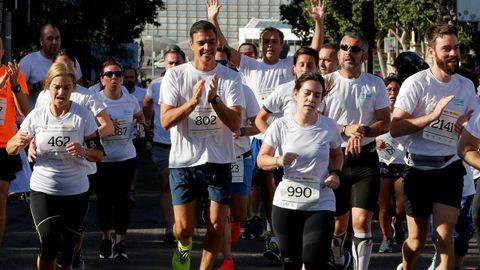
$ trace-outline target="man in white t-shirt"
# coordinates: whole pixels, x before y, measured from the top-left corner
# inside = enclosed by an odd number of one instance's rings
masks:
[[[169,161],[170,175],[170,183],[175,222],[174,233],[178,241],[178,246],[172,260],[172,269],[190,269],[190,253],[192,245],[192,237],[196,223],[196,205],[203,197],[206,201],[206,224],[207,230],[199,269],[210,269],[221,248],[230,198],[230,191],[232,178],[230,165],[235,159],[232,132],[240,129],[241,109],[244,104],[240,74],[215,62],[215,54],[217,46],[217,33],[214,25],[206,21],[197,21],[190,29],[190,46],[194,54],[194,61],[167,70],[162,82],[160,93],[161,112],[160,114],[162,126],[171,132],[171,148]]]
[[[31,110],[36,102],[39,91],[43,90],[43,81],[46,74],[52,63],[53,58],[59,51],[61,47],[61,38],[59,29],[54,25],[49,23],[40,28],[40,33],[39,42],[42,48],[39,51],[31,53],[22,58],[19,63],[21,70],[25,77],[30,93],[29,99]],[[82,76],[80,65],[77,61],[76,64],[76,74],[77,80],[80,80]]]
[[[173,214],[171,194],[169,182],[169,177],[168,160],[171,147],[170,132],[166,130],[161,126],[160,119],[160,103],[159,103],[161,83],[163,76],[152,81],[148,87],[143,102],[143,109],[147,122],[148,130],[153,129],[153,135],[151,153],[152,161],[157,168],[162,187],[161,194],[161,203],[162,211],[166,225],[166,229],[163,240],[166,243],[175,243],[176,240],[173,234],[173,227],[174,219]],[[176,45],[166,49],[164,56],[164,65],[167,70],[171,68],[185,63],[186,59],[183,51]]]
[[[381,78],[368,73],[362,72],[362,63],[367,60],[368,42],[363,36],[357,33],[348,33],[342,38],[338,57],[341,69],[324,76],[327,87],[327,93],[324,101],[325,105],[324,114],[337,121],[342,137],[342,144],[345,154],[340,187],[335,190],[336,200],[336,224],[332,247],[336,267],[348,266],[350,254],[344,251],[343,246],[348,224],[350,210],[352,217],[352,225],[354,233],[352,244],[352,251],[354,259],[354,269],[368,269],[372,246],[371,221],[377,205],[380,183],[378,164],[378,156],[375,150],[375,137],[388,131],[390,122],[389,100],[385,86]]]
[[[433,225],[435,233],[435,245],[437,252],[436,268],[441,269],[454,269],[453,234],[459,212],[462,195],[463,177],[466,171],[457,154],[458,135],[476,106],[477,100],[474,87],[471,81],[457,74],[460,51],[455,27],[444,24],[437,24],[429,28],[426,35],[428,55],[433,58],[433,66],[429,69],[418,72],[405,80],[402,85],[395,104],[390,132],[393,137],[404,136],[407,155],[404,185],[404,198],[407,217],[408,237],[402,246],[403,256],[402,263],[403,269],[413,269],[416,261],[424,245],[429,230],[429,215],[433,213]]]
[[[284,59],[280,59],[280,55],[284,44],[284,37],[283,32],[276,28],[270,27],[263,29],[260,34],[260,46],[263,58],[258,60],[245,55],[240,54],[237,50],[229,46],[228,42],[221,32],[219,23],[217,19],[221,6],[218,0],[207,1],[207,13],[209,21],[217,27],[219,44],[230,48],[230,61],[237,67],[244,78],[245,84],[251,88],[256,96],[260,107],[264,99],[268,97],[277,86],[292,81],[295,77],[292,71],[293,61],[293,57],[289,56]],[[275,184],[272,171],[256,170],[257,177],[260,184],[262,194],[263,204],[268,222],[271,223],[271,211]],[[310,17],[315,21],[315,29],[310,47],[319,52],[324,36],[323,30],[324,10],[324,1],[312,0],[309,12]],[[279,260],[278,247],[275,236],[267,239],[267,249],[264,253],[265,257],[275,260]],[[263,133],[255,136],[252,142],[252,158],[255,160],[263,138]],[[273,241],[272,245],[269,244]]]

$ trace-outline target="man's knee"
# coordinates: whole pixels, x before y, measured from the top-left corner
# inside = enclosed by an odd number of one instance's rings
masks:
[[[416,252],[420,251],[424,246],[426,242],[426,237],[425,235],[417,237],[409,236],[405,242],[405,243],[411,251]]]

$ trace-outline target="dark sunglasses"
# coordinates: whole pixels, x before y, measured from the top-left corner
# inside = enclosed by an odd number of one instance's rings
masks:
[[[359,46],[357,45],[352,45],[342,44],[341,46],[340,44],[340,49],[344,51],[346,51],[350,50],[354,53],[356,53],[364,50]]]
[[[225,66],[228,62],[227,60],[222,59],[220,60],[216,60],[216,63],[220,64]]]
[[[123,72],[121,71],[106,71],[108,72],[104,72],[102,76],[108,76],[106,77],[111,78],[115,75],[118,79],[118,77],[122,77],[123,76]]]

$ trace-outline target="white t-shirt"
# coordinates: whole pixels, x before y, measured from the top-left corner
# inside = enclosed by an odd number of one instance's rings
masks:
[[[139,107],[142,108],[143,106],[143,100],[146,93],[146,90],[143,88],[135,86],[135,91],[129,94],[135,96],[139,103]]]
[[[20,69],[25,77],[27,84],[31,85],[38,82],[43,81],[49,69],[52,64],[52,60],[46,58],[42,55],[40,51],[36,51],[29,54],[25,56],[20,60],[19,65]],[[31,109],[34,106],[38,93],[34,93],[29,96],[29,102]],[[80,64],[76,60],[76,77],[78,81],[82,76]]]
[[[102,138],[104,149],[106,153],[106,157],[101,162],[114,162],[127,160],[136,157],[136,152],[132,141],[133,123],[134,115],[140,111],[138,102],[133,95],[127,94],[122,91],[122,95],[119,99],[115,100],[108,98],[103,91],[101,91],[95,95],[107,106],[107,111],[114,124],[115,128],[113,135]]]
[[[153,121],[154,131],[153,141],[156,142],[166,144],[171,144],[170,131],[166,131],[161,125],[160,120],[160,87],[163,76],[152,81],[146,91],[146,96],[153,100],[154,117]]]
[[[448,103],[444,111],[450,111],[455,113],[457,117],[466,113],[466,112],[475,108],[477,104],[474,87],[471,81],[462,76],[456,74],[452,75],[450,82],[446,83],[440,81],[436,79],[429,69],[418,72],[411,76],[404,81],[396,100],[395,107],[411,115],[411,118],[417,118],[428,114],[433,111],[440,98],[451,95],[456,96],[452,101]],[[457,147],[429,140],[423,137],[424,129],[405,136],[405,143],[406,151],[415,154],[430,156],[444,156],[455,155],[445,166],[460,158],[456,155]],[[453,123],[451,127],[453,131]]]
[[[104,103],[101,101],[86,88],[77,84],[74,93],[73,91],[70,97],[70,100],[86,108],[92,112],[94,116],[96,116],[107,108]],[[35,104],[35,108],[48,107],[50,103],[51,99],[50,95],[49,90],[44,90],[39,93],[39,95]],[[87,167],[87,174],[90,175],[96,173],[96,163],[85,160],[84,162]]]
[[[247,85],[243,84],[242,87],[243,88],[242,92],[244,96],[245,104],[241,112],[241,127],[246,127],[249,123],[248,119],[257,115],[260,109],[256,100],[255,94],[253,92]],[[250,140],[248,136],[242,136],[234,140],[235,155],[238,156],[250,150]]]
[[[293,92],[295,85],[295,81],[290,81],[290,82],[277,86],[275,90],[263,101],[263,108],[272,113],[272,117],[279,118],[285,115],[295,113],[297,109],[295,100],[293,96]]]
[[[331,84],[332,88],[327,94],[324,99],[324,115],[335,120],[340,125],[349,125],[356,124],[369,126],[376,121],[375,111],[389,107],[389,101],[386,88],[381,78],[371,74],[362,72],[358,78],[350,79],[343,77],[338,70],[324,76],[326,84]],[[375,140],[375,137],[367,137],[362,140],[362,145],[365,145]],[[342,136],[342,147],[346,146],[349,137]]]
[[[261,106],[262,102],[278,85],[286,83],[295,79],[292,68],[293,64],[293,57],[288,57],[284,59],[280,59],[276,64],[270,65],[263,62],[263,60],[257,60],[244,55],[241,55],[239,70],[245,78],[246,84],[252,89],[256,96],[259,105]]]
[[[205,78],[206,81],[201,100],[193,112],[187,117],[181,120],[174,126],[170,129],[172,147],[171,148],[169,160],[169,167],[174,168],[191,167],[204,164],[208,162],[224,164],[235,161],[232,131],[225,125],[219,119],[207,98],[209,85],[214,74],[219,78],[217,91],[222,101],[227,107],[240,106],[244,106],[244,98],[242,92],[242,86],[240,74],[226,67],[217,64],[213,70],[206,72],[200,71],[194,68],[191,62],[171,68],[167,71],[162,81],[160,92],[160,102],[171,106],[178,107],[182,105],[192,98],[194,84]]]
[[[315,184],[317,189],[320,190],[320,199],[315,203],[309,205],[301,209],[311,211],[326,210],[335,211],[335,197],[332,189],[322,187],[329,174],[328,170],[330,149],[337,148],[341,145],[341,139],[337,125],[333,120],[319,114],[317,121],[314,125],[307,127],[302,127],[297,124],[293,118],[293,113],[277,120],[270,125],[265,134],[263,142],[277,149],[282,153],[291,152],[296,153],[300,156],[290,165],[284,167],[284,179],[277,188],[274,196],[273,205],[284,208],[291,209],[299,209],[298,205],[293,201],[287,201],[282,198],[282,186],[286,183],[285,178],[295,182],[298,178],[305,179],[306,182],[317,180]]]
[[[72,156],[66,153],[65,146],[68,142],[78,142],[83,144],[84,138],[93,134],[97,129],[97,125],[91,112],[72,101],[70,111],[61,117],[55,117],[51,112],[48,106],[35,109],[29,113],[21,125],[20,130],[27,132],[29,137],[35,137],[37,148],[36,152],[37,156],[30,182],[30,188],[35,191],[43,192],[52,195],[71,195],[80,194],[87,191],[89,186],[86,169],[83,158]]]

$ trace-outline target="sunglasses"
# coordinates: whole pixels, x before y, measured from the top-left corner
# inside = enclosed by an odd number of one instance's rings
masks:
[[[222,59],[220,60],[216,60],[216,63],[220,64],[225,66],[228,62],[227,60]]]
[[[352,45],[342,44],[341,46],[340,44],[340,49],[344,51],[346,51],[350,50],[354,53],[356,53],[364,50],[359,46],[357,45]]]
[[[123,72],[121,71],[106,71],[108,72],[104,72],[102,76],[108,76],[106,77],[111,78],[115,75],[116,78],[121,77],[123,76]]]

